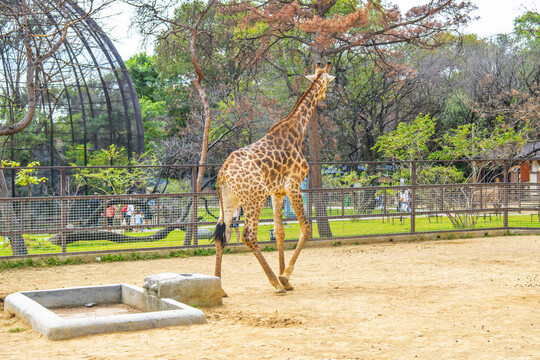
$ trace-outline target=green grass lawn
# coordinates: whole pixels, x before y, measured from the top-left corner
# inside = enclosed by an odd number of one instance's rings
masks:
[[[410,232],[410,217],[405,217],[401,220],[397,217],[381,219],[383,218],[343,220],[329,221],[334,238],[344,237],[389,234],[401,234]],[[119,243],[108,241],[80,241],[67,245],[67,253],[74,253],[88,251],[126,250],[149,248],[172,247],[183,246],[185,232],[181,230],[174,230],[164,239],[156,241],[125,243]],[[53,234],[25,234],[24,237],[30,254],[61,253],[61,247],[50,243],[47,239]],[[416,232],[456,230],[449,219],[445,215],[439,218],[422,216],[416,216]],[[531,219],[531,214],[511,214],[509,218],[509,227],[535,227],[540,228],[540,221],[536,215]],[[482,216],[478,218],[475,228],[499,228],[504,226],[502,216],[491,215],[491,218]],[[300,233],[299,223],[295,222],[288,222],[285,226],[285,240],[298,240]],[[261,224],[258,228],[258,241],[269,241],[272,224]],[[6,237],[0,244],[0,256],[10,256],[12,251]],[[126,236],[139,237],[150,235],[159,229],[153,229],[152,231],[142,232],[127,232]],[[313,238],[319,238],[317,223],[313,222]],[[199,245],[212,245],[208,239],[199,239]],[[267,213],[262,215],[272,219],[271,209]],[[214,226],[204,226],[212,231]]]

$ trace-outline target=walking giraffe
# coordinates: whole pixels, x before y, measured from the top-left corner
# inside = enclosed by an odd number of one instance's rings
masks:
[[[226,237],[235,210],[240,202],[245,214],[245,222],[241,240],[253,253],[264,270],[276,293],[283,293],[294,288],[288,283],[295,263],[306,241],[312,235],[303,206],[301,190],[301,183],[308,173],[310,167],[302,154],[302,144],[310,120],[317,106],[319,100],[324,100],[328,83],[335,78],[328,73],[330,63],[323,69],[318,62],[314,75],[305,76],[312,82],[310,86],[287,117],[274,125],[263,138],[252,144],[231,153],[219,172],[217,181],[220,206],[220,216],[213,236],[216,244],[216,262],[215,275],[221,278],[221,266],[223,249],[227,242]],[[278,248],[279,264],[279,279],[274,273],[263,256],[257,241],[258,221],[265,203],[270,194],[273,206],[274,232]],[[301,228],[299,241],[287,267],[285,265],[283,244],[284,240],[284,230],[282,216],[282,207],[285,194],[289,197]],[[224,291],[222,296],[227,296]]]

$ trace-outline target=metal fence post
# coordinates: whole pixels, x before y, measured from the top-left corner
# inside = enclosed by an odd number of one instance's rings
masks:
[[[157,219],[156,219],[158,226],[161,224],[161,220],[160,216],[161,212],[161,197],[159,197],[156,199],[155,212]]]
[[[383,203],[383,223],[385,222],[387,215],[387,190],[388,189],[384,188]]]
[[[411,215],[411,220],[410,218],[411,224],[411,233],[415,233],[416,229],[416,225],[415,221],[416,215],[416,162],[413,161],[411,164],[411,186],[412,184],[411,193],[411,198],[409,199],[411,203],[411,209],[410,207]]]
[[[196,246],[198,245],[198,228],[197,224],[198,220],[198,210],[199,196],[197,186],[197,180],[199,168],[196,166],[192,166],[192,189],[195,194],[193,198],[193,209],[191,219],[192,225],[192,229],[193,245]]]
[[[61,166],[60,171],[61,180],[60,184],[61,202],[60,200],[61,212],[61,241],[62,253],[65,253],[67,251],[66,244],[65,230],[67,225],[67,220],[66,201],[65,196],[66,198],[66,168]]]
[[[310,228],[312,227],[312,223],[313,221],[312,217],[313,199],[312,192],[308,192],[307,194],[308,198],[307,205],[307,215]],[[308,174],[308,184],[307,188],[310,189],[312,188],[311,183],[312,185],[312,180],[311,171],[309,171]],[[313,234],[312,237],[313,239]]]
[[[508,222],[508,218],[509,196],[509,175],[508,177],[509,171],[509,160],[507,159],[505,160],[504,161],[504,170],[503,179],[503,227],[507,232],[509,227]]]
[[[342,212],[341,216],[344,216],[345,212],[345,193],[343,192],[341,192],[341,214]],[[331,214],[332,216],[332,211]],[[350,196],[349,198],[351,198]]]

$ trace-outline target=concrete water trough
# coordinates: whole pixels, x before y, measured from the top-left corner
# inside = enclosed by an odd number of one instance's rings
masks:
[[[206,323],[205,317],[202,311],[169,298],[162,298],[144,293],[143,289],[135,286],[124,284],[77,287],[60,289],[18,292],[8,295],[4,302],[4,309],[9,313],[14,314],[26,321],[37,331],[52,340],[59,340],[106,332],[141,330],[168,326]]]

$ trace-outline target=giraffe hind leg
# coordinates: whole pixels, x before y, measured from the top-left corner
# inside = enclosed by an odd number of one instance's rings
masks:
[[[286,291],[281,284],[264,257],[260,249],[257,238],[258,221],[264,205],[265,198],[261,201],[246,201],[244,230],[242,233],[242,241],[253,253],[263,269],[268,278],[268,279],[271,284],[275,288],[274,292],[277,294],[284,294]]]
[[[227,186],[222,186],[220,198],[221,205],[220,216],[214,232],[213,237],[216,247],[215,276],[221,278],[222,259],[223,251],[227,243],[227,236],[230,231],[229,226],[232,220],[234,213],[234,209],[238,208],[239,200]],[[226,292],[222,289],[222,296],[227,297]]]

